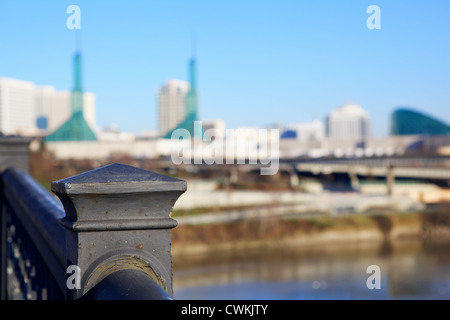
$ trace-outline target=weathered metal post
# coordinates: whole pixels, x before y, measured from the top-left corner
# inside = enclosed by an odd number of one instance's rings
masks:
[[[29,146],[32,139],[24,137],[16,136],[0,137],[0,173],[6,168],[12,166],[17,167],[21,169],[26,172],[30,171],[29,170]]]
[[[171,230],[178,223],[171,218],[170,214],[177,199],[186,189],[186,182],[181,180],[121,164],[114,164],[52,183],[52,190],[61,200],[65,208],[66,216],[61,223],[68,229],[66,238],[67,258],[67,267],[74,266],[71,270],[79,270],[80,287],[68,286],[65,299],[78,299],[106,278],[120,271],[133,270],[141,275],[145,274],[171,295],[173,294],[172,283]]]

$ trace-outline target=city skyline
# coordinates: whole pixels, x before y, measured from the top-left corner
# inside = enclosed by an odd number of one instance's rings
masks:
[[[223,119],[228,127],[251,126],[261,127],[274,122],[297,123],[324,121],[327,114],[350,99],[360,105],[371,115],[373,136],[389,135],[389,117],[396,107],[407,106],[449,122],[450,46],[446,40],[450,35],[450,23],[446,16],[450,9],[450,3],[443,1],[428,3],[398,1],[394,4],[386,1],[349,3],[274,1],[263,1],[243,3],[236,1],[221,3],[209,1],[183,2],[179,1],[134,3],[119,1],[109,4],[80,1],[48,1],[37,4],[29,1],[2,4],[0,8],[0,32],[5,50],[0,51],[0,76],[32,81],[38,85],[51,85],[60,90],[70,90],[72,78],[70,59],[78,45],[75,40],[82,33],[83,70],[85,90],[97,94],[97,124],[103,128],[115,122],[122,131],[138,133],[158,129],[157,88],[171,79],[188,80],[185,64],[192,57],[191,38],[194,31],[197,41],[195,56],[198,64],[199,119]],[[381,30],[369,30],[365,23],[370,15],[365,11],[371,3],[381,7]],[[77,4],[81,10],[81,30],[67,30],[67,6]]]

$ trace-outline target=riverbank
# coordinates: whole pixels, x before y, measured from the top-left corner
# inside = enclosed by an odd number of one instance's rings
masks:
[[[197,256],[212,256],[226,254],[233,252],[244,252],[250,250],[260,250],[282,248],[294,248],[316,246],[340,246],[354,243],[375,242],[380,243],[410,238],[421,239],[450,239],[450,214],[445,210],[430,212],[398,213],[368,214],[356,214],[336,216],[322,216],[303,218],[293,218],[273,217],[262,219],[239,221],[229,223],[198,225],[181,225],[174,229],[172,235],[172,253],[175,259],[191,258]]]

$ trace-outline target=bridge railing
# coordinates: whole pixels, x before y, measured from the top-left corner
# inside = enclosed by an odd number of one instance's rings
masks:
[[[177,198],[186,190],[186,182],[122,164],[114,164],[52,183],[52,190],[60,200],[44,189],[25,172],[19,168],[9,167],[1,173],[1,272],[0,285],[3,299],[170,299],[173,294],[172,285],[171,228],[176,226],[177,222],[169,217]]]

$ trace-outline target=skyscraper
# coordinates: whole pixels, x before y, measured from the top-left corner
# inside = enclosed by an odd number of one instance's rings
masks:
[[[185,97],[184,102],[184,111],[185,109],[184,119],[162,136],[167,139],[170,139],[174,130],[179,129],[184,129],[188,131],[193,138],[194,136],[194,122],[198,120],[198,101],[196,81],[196,62],[194,57],[189,62],[189,89]]]
[[[82,78],[81,69],[81,53],[77,52],[74,57],[74,87],[71,94],[71,109],[72,113],[70,118],[62,125],[52,133],[44,140],[48,141],[95,141],[97,139],[95,134],[87,123],[84,117],[83,98]]]
[[[370,118],[367,112],[359,105],[352,103],[348,103],[332,111],[328,116],[326,120],[326,130],[328,138],[332,140],[359,140],[370,137]]]
[[[26,134],[37,130],[36,125],[36,106],[35,102],[36,90],[36,85],[31,82],[21,80],[6,78],[0,78],[0,132],[6,135],[15,134]]]
[[[52,86],[39,86],[32,82],[17,79],[7,78],[0,78],[0,132],[6,135],[14,134],[28,136],[42,135],[55,130],[71,117],[71,92],[67,90],[61,91],[57,90]],[[83,113],[87,123],[92,127],[95,127],[95,94],[88,92],[83,92]]]
[[[172,79],[158,89],[158,107],[159,129],[160,136],[164,136],[184,120],[186,113],[186,96],[189,90],[189,83],[185,81],[176,79]]]
[[[196,85],[196,62],[194,58],[192,58],[189,63],[189,81],[190,87],[188,92],[186,96],[186,118],[190,117],[194,121],[198,120],[197,108],[198,108],[197,90]]]

